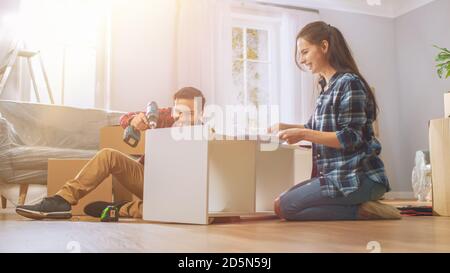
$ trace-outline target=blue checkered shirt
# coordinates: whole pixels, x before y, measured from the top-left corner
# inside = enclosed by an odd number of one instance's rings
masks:
[[[342,148],[338,149],[317,144],[313,144],[313,163],[317,171],[316,175],[320,178],[322,192],[324,196],[334,197],[347,196],[358,189],[362,178],[365,175],[371,178],[374,182],[383,184],[390,191],[389,181],[385,173],[384,165],[379,156],[381,152],[381,145],[374,135],[373,124],[375,117],[373,102],[370,98],[362,81],[357,75],[350,73],[337,73],[331,79],[327,89],[323,91],[317,100],[315,112],[304,128],[326,132],[335,132]]]

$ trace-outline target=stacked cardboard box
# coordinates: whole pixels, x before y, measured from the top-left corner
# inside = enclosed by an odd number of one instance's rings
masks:
[[[85,159],[49,159],[48,164],[48,180],[47,187],[48,195],[51,196],[57,193],[67,181],[75,178],[76,176],[89,160]],[[93,191],[80,200],[78,204],[72,207],[72,215],[77,216],[81,216],[85,215],[83,210],[86,205],[92,202],[99,201],[112,202],[112,177],[109,176]]]
[[[109,148],[117,150],[128,155],[138,157],[144,155],[145,149],[145,137],[144,133],[142,133],[140,141],[138,145],[134,148],[125,143],[123,140],[124,129],[120,126],[109,126],[100,129],[100,149]],[[124,187],[115,179],[113,177],[113,188],[114,200],[130,200],[128,201],[138,200],[139,198],[131,193]]]

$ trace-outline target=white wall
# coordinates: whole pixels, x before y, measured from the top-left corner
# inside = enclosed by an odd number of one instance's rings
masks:
[[[425,5],[434,0],[382,0],[380,5],[376,5],[372,6],[368,5],[367,0],[260,0],[258,1],[286,5],[297,6],[316,9],[329,9],[347,12],[379,16],[394,18],[421,6]],[[252,1],[250,0],[242,0],[245,1]]]
[[[124,111],[135,111],[144,110],[147,103],[153,100],[160,102],[161,106],[170,106],[172,102],[172,96],[176,90],[175,59],[175,44],[176,35],[175,30],[176,0],[135,0],[131,1],[123,0],[114,0],[112,10],[112,33],[111,42],[112,46],[111,59],[111,82],[110,109]]]
[[[436,0],[391,0],[390,4],[392,9],[392,14],[394,18],[410,12],[411,11],[415,9],[425,5]]]
[[[395,165],[404,181],[400,184],[402,190],[410,189],[409,176],[414,165],[415,150],[429,149],[428,134],[428,120],[442,118],[444,114],[443,94],[450,90],[450,80],[440,80],[436,72],[434,59],[438,52],[432,45],[450,48],[450,0],[437,0],[427,5],[395,19],[397,77],[399,96],[397,115],[400,117],[401,123],[399,127],[400,133],[400,152],[404,160],[398,161]]]
[[[381,156],[385,164],[387,174],[390,180],[393,191],[403,191],[405,183],[408,184],[410,179],[402,174],[397,167],[402,160],[400,147],[401,141],[399,129],[400,120],[398,114],[399,94],[396,77],[396,69],[394,20],[389,18],[358,14],[332,10],[320,9],[320,15],[321,19],[341,30],[346,38],[362,73],[371,86],[375,88],[380,111],[379,116],[380,139],[383,148]]]
[[[394,192],[412,192],[411,175],[416,150],[428,150],[428,120],[443,117],[444,113],[443,104],[443,95],[446,91],[450,91],[450,80],[439,80],[436,72],[434,59],[437,52],[431,45],[437,44],[443,47],[450,47],[450,20],[448,16],[450,9],[450,0],[437,0],[394,19],[321,9],[320,13],[323,20],[340,28],[348,40],[362,72],[372,86],[376,87],[376,94],[381,112],[379,117],[381,140],[383,147],[382,156]]]

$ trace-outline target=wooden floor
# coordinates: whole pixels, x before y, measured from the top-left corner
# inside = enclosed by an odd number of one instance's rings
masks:
[[[0,211],[0,252],[68,252],[72,251],[91,252],[364,252],[370,252],[371,246],[380,247],[380,252],[450,252],[450,218],[442,217],[405,217],[401,220],[395,221],[308,222],[287,222],[275,219],[256,219],[246,218],[234,223],[205,226],[170,224],[157,224],[131,220],[114,223],[101,223],[89,218],[81,219],[76,218],[71,221],[31,221],[17,215],[10,209]]]

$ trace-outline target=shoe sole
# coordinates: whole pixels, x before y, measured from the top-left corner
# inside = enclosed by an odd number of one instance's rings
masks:
[[[100,218],[103,211],[106,207],[114,205],[113,203],[106,202],[100,201],[96,201],[85,206],[85,207],[83,210],[86,215],[96,218]],[[100,207],[104,209],[97,209],[95,208]]]
[[[400,211],[396,209],[396,208],[389,205],[374,201],[370,202],[368,202],[362,205],[363,210],[369,215],[372,220],[398,220],[402,219],[402,217]]]
[[[29,218],[35,220],[51,219],[60,220],[73,218],[72,217],[71,211],[63,212],[51,212],[47,213],[34,211],[18,208],[16,208],[16,213],[24,217]]]

